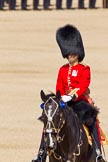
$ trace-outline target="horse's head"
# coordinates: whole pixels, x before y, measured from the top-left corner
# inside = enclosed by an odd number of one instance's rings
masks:
[[[78,118],[76,114],[70,106],[65,104],[61,99],[61,95],[58,91],[56,95],[52,94],[50,94],[46,95],[42,90],[41,93],[41,98],[43,102],[41,105],[42,110],[43,109],[41,118],[39,118],[43,121],[44,125],[43,133],[44,147],[45,145],[44,149],[50,153],[54,152],[53,153],[54,158],[57,162],[57,158],[58,159],[62,161],[74,161],[74,159],[75,155],[79,155],[79,159],[76,160],[80,162],[82,161],[86,161],[87,160],[86,157],[88,150],[88,141],[85,133],[81,126]],[[80,148],[82,153],[80,156]],[[81,145],[83,142],[83,146]],[[82,146],[81,148],[79,147]]]
[[[65,120],[63,110],[66,106],[66,105],[62,100],[61,102],[61,97],[60,92],[56,92],[58,93],[55,95],[52,94],[46,95],[45,94],[42,90],[41,92],[41,99],[43,100],[43,104],[41,104],[41,106],[43,109],[42,115],[42,119],[44,124],[44,137],[46,138],[44,138],[47,149],[56,149],[57,143],[58,141],[59,143],[61,139],[62,141],[62,139],[59,134],[65,123]]]

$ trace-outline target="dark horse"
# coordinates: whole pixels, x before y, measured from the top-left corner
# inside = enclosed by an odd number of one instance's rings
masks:
[[[78,117],[71,107],[67,106],[67,104],[62,101],[61,98],[60,92],[56,92],[58,93],[55,95],[45,95],[45,94],[42,90],[41,93],[41,99],[42,99],[44,103],[42,104],[43,110],[41,118],[44,124],[43,133],[44,143],[44,147],[49,157],[49,162],[56,162],[60,161],[65,162],[89,162],[94,161],[93,158],[92,149],[88,142],[88,138],[87,137],[84,129]]]

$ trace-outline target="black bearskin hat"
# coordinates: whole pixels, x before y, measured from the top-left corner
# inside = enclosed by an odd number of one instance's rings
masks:
[[[72,25],[66,25],[66,26],[59,28],[56,33],[56,39],[59,46],[61,50],[62,55],[64,58],[67,57],[68,54],[75,54],[79,55],[79,62],[82,61],[85,55],[84,48],[82,40],[81,35],[77,28]]]

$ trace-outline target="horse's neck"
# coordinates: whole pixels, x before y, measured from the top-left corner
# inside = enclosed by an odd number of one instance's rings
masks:
[[[80,132],[79,121],[76,115],[71,113],[68,113],[68,115],[66,123],[61,133],[62,133],[62,137],[64,134],[64,138],[63,142],[60,143],[60,147],[62,150],[62,151],[65,155],[66,156],[71,157],[69,156],[73,156],[72,152],[74,152],[77,145],[79,141],[80,136]]]

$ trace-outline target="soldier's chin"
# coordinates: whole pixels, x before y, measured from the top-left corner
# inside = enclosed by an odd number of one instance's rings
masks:
[[[74,62],[74,61],[70,59],[69,62],[71,64],[75,63]]]

